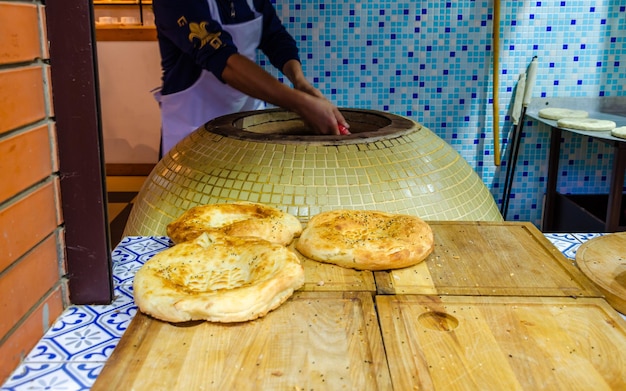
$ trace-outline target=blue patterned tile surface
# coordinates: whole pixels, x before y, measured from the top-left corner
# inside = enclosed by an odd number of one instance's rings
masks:
[[[167,237],[125,237],[113,251],[113,260],[115,299],[111,305],[70,306],[49,330],[1,388],[0,391],[45,390],[89,390],[135,315],[137,310],[132,293],[132,282],[134,274],[143,264],[155,254],[169,247],[173,244]],[[545,234],[546,238],[568,258],[574,262],[577,248],[584,242],[600,235],[580,233],[581,234]]]
[[[87,363],[61,362],[51,362],[47,363],[23,363],[7,382],[1,390],[89,390],[100,372],[104,366],[105,362]]]
[[[564,233],[553,233],[549,234],[544,234],[558,250],[569,259],[575,260],[576,249],[582,244],[582,241],[577,238],[574,234]]]
[[[563,253],[568,259],[575,260],[576,258],[576,253],[581,244],[587,241],[606,234],[598,233],[546,233],[545,235],[557,249]]]
[[[47,332],[2,387],[1,391],[16,390],[89,390],[136,313],[137,309],[133,299],[132,286],[134,274],[149,259],[155,254],[171,246],[171,241],[166,237],[125,237],[112,252],[112,257],[114,288],[114,301],[109,305],[70,306]]]

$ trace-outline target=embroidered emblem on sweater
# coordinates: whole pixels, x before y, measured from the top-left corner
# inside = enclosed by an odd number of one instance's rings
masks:
[[[204,22],[198,23],[193,22],[189,23],[190,33],[188,37],[190,42],[192,42],[197,38],[200,42],[200,48],[204,47],[208,43],[212,48],[217,49],[224,45],[223,44],[220,38],[221,32],[211,33],[207,31],[208,22]]]

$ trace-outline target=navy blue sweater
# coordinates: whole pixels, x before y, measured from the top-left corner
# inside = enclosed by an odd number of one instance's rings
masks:
[[[229,56],[238,52],[230,34],[222,30],[222,26],[212,17],[206,0],[153,0],[152,4],[154,12],[163,73],[162,78],[162,94],[169,94],[183,90],[191,86],[198,78],[203,68],[211,72],[219,79],[223,80],[221,76]],[[263,51],[273,66],[280,70],[287,61],[293,59],[299,60],[298,49],[295,40],[286,30],[269,0],[254,0],[255,9],[263,15],[263,31],[259,49]],[[253,19],[254,15],[245,0],[216,0],[220,11],[220,18],[224,24],[242,23]],[[207,33],[221,33],[218,41],[201,43],[202,35]],[[231,2],[234,7],[234,17],[231,17]],[[201,25],[201,32],[196,28]]]

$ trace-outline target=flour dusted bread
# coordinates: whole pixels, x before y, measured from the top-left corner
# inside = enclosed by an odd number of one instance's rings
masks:
[[[181,243],[155,255],[140,268],[134,279],[134,293],[135,301],[141,311],[158,319],[170,322],[182,322],[194,320],[205,320],[215,322],[243,322],[261,317],[279,306],[304,284],[304,272],[296,254],[284,246],[256,238],[202,233],[196,240]]]
[[[303,255],[314,260],[360,270],[383,270],[407,267],[423,261],[434,249],[434,239],[431,227],[417,216],[390,213],[368,210],[335,210],[318,214],[311,218],[295,245],[296,249]]]
[[[622,138],[626,139],[626,126],[619,126],[621,127],[617,127],[611,130],[611,134],[615,137]]]
[[[609,131],[615,128],[617,123],[613,122],[615,121],[590,118],[563,118],[557,121],[557,126],[563,128],[582,130],[593,131]]]
[[[548,119],[553,120],[558,120],[564,118],[584,118],[588,117],[588,112],[583,110],[576,110],[564,108],[556,108],[551,107],[542,109],[538,113],[539,117]]]
[[[261,238],[277,244],[287,245],[302,232],[302,225],[298,218],[268,205],[246,202],[237,202],[233,203],[226,203],[202,205],[193,207],[184,213],[166,227],[167,234],[175,244],[194,239],[204,232],[211,233],[216,232],[234,236],[249,236]]]

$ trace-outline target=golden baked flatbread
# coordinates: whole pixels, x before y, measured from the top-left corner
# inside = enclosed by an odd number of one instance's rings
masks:
[[[257,238],[220,235],[204,233],[194,240],[178,244],[155,255],[143,265],[136,274],[133,285],[135,301],[141,311],[158,319],[170,322],[182,322],[194,320],[205,320],[215,322],[242,322],[262,317],[285,301],[304,284],[304,272],[297,255],[286,247]]]
[[[336,210],[318,214],[312,217],[295,244],[296,249],[304,256],[318,261],[335,264],[343,267],[361,270],[383,270],[407,267],[423,261],[434,249],[434,239],[431,227],[417,216],[387,213],[379,211],[347,210]]]
[[[211,233],[217,232],[233,236],[249,236],[261,238],[277,244],[287,245],[302,232],[302,225],[297,217],[270,206],[257,203],[241,202],[221,203],[195,206],[185,212],[165,227],[167,234],[174,243],[181,243],[196,238],[203,232]]]

